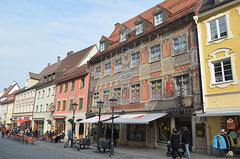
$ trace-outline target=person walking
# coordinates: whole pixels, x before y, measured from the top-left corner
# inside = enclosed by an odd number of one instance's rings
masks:
[[[178,154],[180,158],[180,159],[182,158],[182,154],[180,153],[178,149],[179,149],[180,145],[179,146],[180,138],[179,133],[174,127],[172,130],[171,143],[172,153],[173,159],[176,159],[177,155]]]
[[[72,136],[72,130],[70,129],[69,128],[67,132],[68,140],[68,141],[71,140]]]
[[[114,128],[113,136],[114,140],[114,146],[116,146],[117,142],[116,141],[118,137],[118,132],[116,128]]]
[[[106,133],[106,140],[110,140],[111,138],[111,133],[112,133],[110,128],[108,127],[110,126],[107,126]]]
[[[185,125],[183,128],[182,141],[185,147],[185,149],[183,155],[188,158],[190,158],[189,146],[191,142],[191,135],[187,127]]]
[[[3,126],[1,131],[2,133],[2,137],[3,139],[6,132],[6,130],[5,126]]]

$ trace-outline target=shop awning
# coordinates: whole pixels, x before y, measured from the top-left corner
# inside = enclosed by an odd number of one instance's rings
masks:
[[[154,113],[150,114],[136,114],[126,115],[122,115],[119,117],[114,119],[114,123],[117,124],[149,124],[149,122],[155,120],[164,116],[168,114],[165,113]],[[108,124],[112,122],[113,121],[109,120],[104,122],[102,122]]]
[[[98,123],[99,121],[99,116],[97,116],[83,120],[79,121],[79,123]],[[100,118],[101,123],[103,121],[105,121],[111,119],[112,116],[110,115],[102,115]]]
[[[15,123],[21,123],[26,122],[31,120],[29,119],[19,119],[21,120],[12,121]]]
[[[196,114],[196,116],[201,117],[209,117],[213,116],[211,117],[218,116],[233,116],[240,115],[240,107],[230,107],[228,108],[220,108],[206,109],[206,113],[200,114]]]

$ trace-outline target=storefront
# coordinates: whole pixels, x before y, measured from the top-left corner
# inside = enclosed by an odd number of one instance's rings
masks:
[[[41,120],[34,120],[34,129],[40,130],[39,131],[42,135],[44,126],[44,120],[43,119]]]
[[[59,131],[57,132],[59,133],[65,131],[65,127],[66,123],[65,124],[65,119],[55,119],[55,130]]]

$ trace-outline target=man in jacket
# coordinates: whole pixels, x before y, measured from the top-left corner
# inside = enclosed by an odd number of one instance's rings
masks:
[[[179,144],[180,140],[179,133],[174,127],[172,130],[171,143],[172,153],[173,159],[176,159],[176,155],[177,157],[176,152],[180,157],[180,159],[182,158],[182,154],[180,153],[178,149],[179,149],[180,145]]]
[[[188,158],[190,158],[189,146],[191,142],[191,136],[190,132],[189,132],[187,127],[185,125],[183,128],[182,139],[182,141],[185,147],[184,152],[186,153],[183,153],[184,156]]]
[[[1,132],[2,130],[2,137],[3,139],[6,132],[6,130],[5,126],[3,126]]]

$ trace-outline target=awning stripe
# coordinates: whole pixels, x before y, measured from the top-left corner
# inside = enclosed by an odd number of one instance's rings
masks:
[[[26,122],[31,120],[29,119],[19,119],[21,120],[13,121],[15,123],[21,123]]]
[[[149,122],[155,120],[164,116],[168,114],[165,113],[154,113],[150,114],[136,114],[126,115],[122,115],[119,117],[114,119],[114,123],[119,124],[149,124]],[[102,122],[108,124],[112,122],[113,121],[109,120],[104,122]]]
[[[98,123],[99,121],[99,116],[97,116],[83,120],[82,120],[78,123]],[[100,118],[101,123],[103,121],[105,121],[111,119],[112,116],[110,115],[102,115]]]

